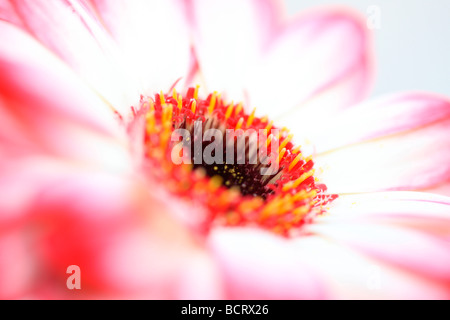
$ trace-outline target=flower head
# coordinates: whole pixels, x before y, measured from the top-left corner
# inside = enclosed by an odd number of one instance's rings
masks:
[[[361,103],[370,87],[372,68],[370,37],[359,17],[342,9],[315,10],[288,22],[277,1],[119,1],[97,0],[85,1],[0,1],[0,35],[3,42],[14,44],[0,47],[0,252],[0,297],[13,298],[319,298],[448,298],[450,293],[450,201],[448,197],[450,101],[429,93],[404,93]],[[75,265],[82,271],[81,290],[69,290],[67,268]],[[249,130],[241,148],[229,145]],[[243,162],[209,162],[220,156]],[[436,191],[445,195],[416,191]]]
[[[148,170],[164,184],[166,188],[178,196],[197,204],[206,210],[206,215],[202,218],[203,228],[210,229],[211,223],[232,226],[258,225],[281,234],[287,235],[298,230],[302,224],[325,211],[324,207],[338,195],[326,195],[326,186],[318,183],[314,176],[312,157],[304,157],[300,147],[294,147],[291,141],[294,136],[285,129],[275,129],[273,122],[266,117],[262,118],[255,117],[255,111],[246,115],[242,104],[225,103],[216,92],[209,95],[208,99],[199,99],[198,87],[189,89],[185,98],[174,90],[172,95],[157,94],[154,98],[142,99],[140,111],[135,113],[137,123],[140,116],[145,118],[145,158],[148,162]]]

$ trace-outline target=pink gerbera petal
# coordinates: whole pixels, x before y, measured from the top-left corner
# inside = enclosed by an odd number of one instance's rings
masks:
[[[244,99],[264,112],[269,112],[273,115],[281,115],[318,95],[339,87],[339,91],[330,102],[329,111],[347,107],[364,96],[369,82],[370,62],[368,55],[369,40],[362,22],[354,15],[343,10],[316,11],[299,18],[284,26],[281,21],[279,8],[276,1],[238,1],[216,2],[199,0],[193,2],[193,19],[195,26],[194,38],[201,71],[210,89],[223,91],[233,100]]]
[[[447,266],[450,262],[450,255],[448,238],[450,234],[450,199],[446,197],[423,193],[411,192],[389,192],[342,196],[328,210],[329,215],[318,219],[314,225],[310,225],[305,229],[349,245],[364,253],[372,256],[384,263],[389,263],[430,279],[434,279],[448,285],[450,281],[450,273]]]
[[[309,12],[283,27],[269,43],[263,52],[260,63],[252,71],[248,86],[252,104],[275,117],[279,116],[294,117],[298,120],[314,118],[318,119],[327,112],[332,113],[349,106],[365,97],[369,88],[371,78],[370,40],[364,24],[358,15],[339,9],[329,9],[329,10]],[[317,106],[309,108],[307,102],[316,99],[324,99],[320,96],[333,95],[333,100],[329,99],[326,104],[321,101],[320,114],[315,110]],[[300,122],[290,127],[294,128],[304,123]]]
[[[184,2],[180,0],[154,1],[138,0],[131,1],[125,0],[90,0],[97,13],[115,40],[122,51],[126,60],[128,70],[139,80],[138,87],[140,93],[150,95],[161,90],[168,91],[177,80],[182,78],[183,83],[187,82],[187,77],[194,67],[191,52],[191,46],[188,26],[184,12]]]
[[[444,238],[450,235],[450,213],[449,208],[450,202],[450,198],[434,194],[428,193],[400,191],[394,192],[385,192],[361,194],[349,195],[341,195],[328,210],[329,214],[324,218],[318,219],[324,223],[343,222],[349,222],[374,223],[398,226],[415,230]]]
[[[323,285],[313,269],[300,262],[297,254],[292,254],[289,245],[289,241],[259,230],[243,229],[237,228],[233,229],[222,229],[214,230],[209,241],[213,255],[219,266],[220,270],[224,275],[224,279],[228,296],[232,299],[322,299],[328,297]]]
[[[325,122],[322,131],[315,137],[311,137],[312,142],[316,142],[319,154],[316,158],[317,165],[323,169],[323,178],[332,192],[345,193],[392,190],[412,190],[425,189],[447,181],[450,177],[450,102],[446,99],[428,94],[413,93],[397,96],[393,96],[358,106],[343,113],[332,121]]]
[[[2,258],[0,260],[0,283],[2,284],[0,287],[0,298],[3,299],[7,298],[11,299],[16,298],[20,298],[27,290],[35,274],[36,264],[29,249],[28,243],[25,230],[12,230],[14,231],[1,232],[0,241],[0,253]]]
[[[426,192],[434,193],[443,195],[450,196],[450,180],[448,180],[444,182],[435,186],[421,190],[421,191]]]
[[[35,41],[15,27],[4,22],[0,22],[0,31],[3,40],[15,44],[10,46],[1,46],[0,51],[0,110],[1,118],[0,136],[4,157],[29,153],[48,153],[84,161],[117,164],[122,167],[127,158],[123,132],[114,117],[111,109],[100,99],[70,70]]]
[[[450,234],[449,197],[413,192],[364,193],[368,191],[441,188],[446,192],[450,175],[450,103],[445,98],[419,93],[394,96],[355,106],[367,93],[371,79],[370,37],[361,18],[343,9],[315,10],[284,23],[279,1],[239,0],[171,0],[167,1],[123,0],[0,0],[0,33],[6,45],[0,49],[0,265],[0,298],[293,299],[354,298],[450,298]],[[283,174],[259,182],[259,176],[245,173],[251,186],[240,181],[232,191],[211,175],[162,160],[169,147],[166,139],[179,119],[184,124],[198,116],[229,120],[217,127],[255,127],[269,121],[233,107],[214,94],[202,101],[193,87],[185,96],[167,90],[174,84],[184,89],[193,78],[206,83],[208,91],[222,91],[227,100],[241,100],[287,125],[311,147],[294,150],[287,131],[283,128]],[[82,291],[71,291],[66,285],[68,265],[82,268]],[[268,182],[270,189],[254,193],[260,182]],[[122,126],[133,119],[126,136]],[[224,176],[238,176],[234,170],[224,171]]]
[[[280,23],[278,18],[279,10],[276,1],[261,1],[255,0],[235,1],[220,1],[194,0],[189,8],[190,20],[194,28],[195,49],[200,61],[201,71],[205,78],[208,89],[222,91],[234,99],[243,99],[245,95],[244,89],[248,83],[247,78],[253,65],[267,44],[268,39],[272,38]]]
[[[308,228],[308,230],[320,235],[325,236],[333,241],[346,244],[360,252],[368,255],[383,263],[387,263],[405,270],[414,272],[414,274],[423,276],[428,279],[434,279],[444,284],[450,285],[450,272],[448,268],[450,261],[449,245],[448,241],[435,236],[404,228],[381,224],[348,222],[340,224],[335,222],[331,224],[316,224]]]
[[[449,299],[448,284],[432,281],[425,277],[421,277],[401,269],[394,268],[382,260],[375,259],[350,247],[341,244],[325,236],[312,236],[291,241],[291,249],[304,263],[313,268],[327,284],[332,296],[337,299]]]
[[[37,234],[37,253],[45,267],[44,272],[57,275],[59,270],[64,270],[70,265],[78,265],[83,272],[83,281],[87,294],[112,297],[135,295],[140,298],[164,297],[173,298],[177,296],[177,284],[183,279],[185,260],[199,250],[188,233],[170,218],[170,208],[147,193],[143,186],[135,181],[105,174],[80,173],[60,178],[47,186],[35,203],[34,218],[45,227],[41,234]],[[152,203],[152,210],[148,210],[147,203]],[[65,289],[56,283],[56,288]]]
[[[14,23],[34,37],[68,64],[104,98],[119,111],[125,114],[129,111],[129,106],[139,98],[135,79],[124,67],[123,57],[103,26],[95,16],[92,10],[81,2],[76,0],[62,1],[29,0],[17,1],[10,1],[2,0],[4,8],[0,7],[0,19]]]
[[[265,232],[248,229],[223,229],[214,231],[210,241],[210,245],[225,277],[228,293],[233,298],[263,298],[268,296],[272,299],[284,298],[289,299],[314,299],[318,298],[345,299],[444,299],[449,297],[447,284],[431,280],[392,266],[358,251],[321,236],[315,235],[305,235],[296,239],[285,241]]]

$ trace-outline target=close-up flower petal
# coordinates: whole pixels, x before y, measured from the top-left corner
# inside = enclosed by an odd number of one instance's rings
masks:
[[[353,13],[340,9],[316,11],[300,16],[292,21],[284,22],[278,1],[266,1],[263,5],[258,1],[230,1],[224,2],[194,1],[195,32],[194,37],[202,75],[213,88],[227,93],[230,99],[236,100],[243,99],[275,117],[294,112],[295,107],[299,108],[298,120],[302,119],[302,104],[318,95],[337,89],[339,93],[331,104],[321,107],[330,112],[346,107],[363,98],[370,82],[371,71],[370,42],[361,20]],[[309,107],[305,112],[315,112]],[[337,56],[340,63],[335,63]]]
[[[0,299],[73,300],[184,300],[181,314],[213,316],[214,308],[196,307],[191,300],[236,300],[244,314],[255,307],[240,304],[239,300],[402,299],[450,299],[450,109],[449,91],[439,87],[439,80],[418,69],[414,79],[388,64],[401,37],[392,35],[410,26],[411,11],[392,23],[393,5],[371,6],[364,11],[350,0],[347,7],[330,0],[322,8],[289,0],[0,0],[0,155]],[[410,52],[414,66],[427,62],[445,71],[445,62],[431,61],[416,42]],[[276,315],[271,301],[261,304],[263,313]],[[415,80],[403,84],[385,80],[386,69],[394,79]],[[429,24],[440,33],[444,33],[438,22]],[[441,43],[427,51],[446,50]],[[179,306],[164,312],[180,314]]]
[[[450,100],[429,94],[413,93],[384,98],[356,106],[336,117],[328,127],[339,136],[339,141],[322,135],[312,139],[317,142],[318,154],[317,163],[323,166],[324,176],[330,189],[334,192],[343,193],[395,190],[417,190],[429,188],[450,180],[450,154],[447,150],[450,143]]]
[[[0,19],[14,23],[39,41],[76,71],[92,88],[119,111],[123,113],[135,99],[138,94],[137,81],[124,65],[125,62],[121,53],[102,24],[95,16],[93,11],[81,1],[42,1],[13,0],[1,2],[5,4],[0,7]]]

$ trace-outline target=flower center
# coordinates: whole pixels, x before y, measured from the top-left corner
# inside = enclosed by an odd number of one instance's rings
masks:
[[[292,235],[299,232],[301,226],[326,210],[325,206],[338,197],[326,193],[326,185],[318,183],[318,179],[314,177],[314,164],[312,158],[303,156],[300,147],[295,147],[292,142],[293,135],[285,128],[278,130],[267,117],[260,118],[255,116],[255,111],[246,113],[242,104],[227,103],[216,93],[212,93],[205,100],[198,97],[198,87],[189,89],[185,97],[174,90],[172,95],[161,93],[151,97],[141,97],[140,109],[135,113],[136,119],[145,115],[145,162],[149,169],[146,172],[163,183],[169,192],[204,209],[200,219],[205,232],[213,225],[240,226],[258,226],[286,236]]]

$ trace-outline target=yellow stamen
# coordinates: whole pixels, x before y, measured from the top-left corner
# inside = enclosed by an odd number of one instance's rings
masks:
[[[292,154],[296,154],[300,152],[301,148],[301,146],[298,146],[292,150]]]
[[[301,191],[296,193],[293,197],[292,200],[295,202],[303,200],[308,198],[308,194],[305,190],[301,190]]]
[[[195,99],[193,102],[192,100],[191,110],[194,114],[196,113],[197,103],[197,102]]]
[[[273,127],[274,122],[273,121],[269,121],[271,122],[266,126],[265,130],[268,132],[270,132]]]
[[[231,102],[231,103],[227,109],[225,116],[225,119],[228,120],[230,118],[234,108],[234,102]]]
[[[299,207],[294,210],[293,209],[293,213],[296,217],[296,218],[300,220],[307,214],[308,214],[310,210],[310,206],[309,205],[305,205],[300,207]]]
[[[178,98],[178,94],[175,88],[173,90],[173,100],[174,98],[177,102]]]
[[[282,133],[286,133],[289,134],[290,130],[286,127],[284,127],[281,129]]]
[[[252,124],[254,120],[256,111],[256,108],[254,108],[247,121],[247,127],[250,127]]]
[[[173,108],[173,107],[170,103],[164,110],[163,113],[163,118],[162,122],[164,127],[172,127]]]
[[[317,190],[311,190],[308,195],[310,198],[315,198],[317,195]],[[316,201],[315,199],[312,203],[312,204],[316,203]]]
[[[312,161],[313,158],[314,157],[310,156],[305,159],[305,163],[309,163],[307,162]]]
[[[296,157],[291,163],[289,167],[289,172],[297,165],[302,158],[302,154],[300,152]]]
[[[268,121],[268,116],[267,115],[265,116],[260,119],[261,123],[267,123]]]
[[[266,148],[267,148],[269,147],[271,143],[273,138],[273,134],[270,134],[268,138],[267,139],[266,144]]]
[[[282,200],[281,207],[278,213],[280,215],[282,215],[286,213],[286,212],[290,212],[294,209],[294,205],[293,196],[288,194]]]
[[[281,144],[279,148],[279,150],[280,150],[286,147],[287,144],[292,140],[293,136],[293,134],[289,134],[286,138]]]
[[[317,191],[316,190],[312,190],[309,192],[304,191],[306,190],[301,190],[301,191],[297,193],[293,196],[293,200],[294,202],[301,201],[305,199],[312,199],[316,197],[317,193]]]
[[[311,170],[305,173],[296,180],[295,181],[293,185],[293,188],[295,188],[297,187],[303,182],[310,177],[314,175],[315,170]]]
[[[283,148],[279,154],[278,161],[278,163],[280,163],[286,152],[286,148]]]
[[[195,90],[194,93],[194,99],[197,100],[198,99],[198,95],[200,86],[198,85],[197,85]]]
[[[180,95],[179,95],[177,100],[178,104],[177,106],[179,110],[182,110],[183,100],[181,93]]]
[[[235,116],[239,115],[243,109],[243,104],[241,101],[241,104],[240,102],[236,108],[235,112]]]
[[[216,106],[217,98],[217,92],[214,92],[212,95],[210,103],[208,110],[209,115],[213,115],[212,114]]]
[[[163,91],[161,91],[160,94],[161,105],[163,105],[163,107],[166,103],[166,102]]]
[[[302,175],[296,180],[292,182],[288,183],[283,187],[283,191],[286,192],[291,189],[295,189],[296,188],[303,182],[310,177],[314,175],[314,170],[310,170]]]
[[[238,130],[242,128],[244,122],[244,118],[242,117],[241,117],[238,122],[236,126],[235,130]]]
[[[278,209],[282,203],[282,201],[280,198],[276,198],[274,199],[268,203],[262,211],[261,214],[261,218],[264,219],[268,217],[273,213],[276,212],[274,213],[278,212]]]

